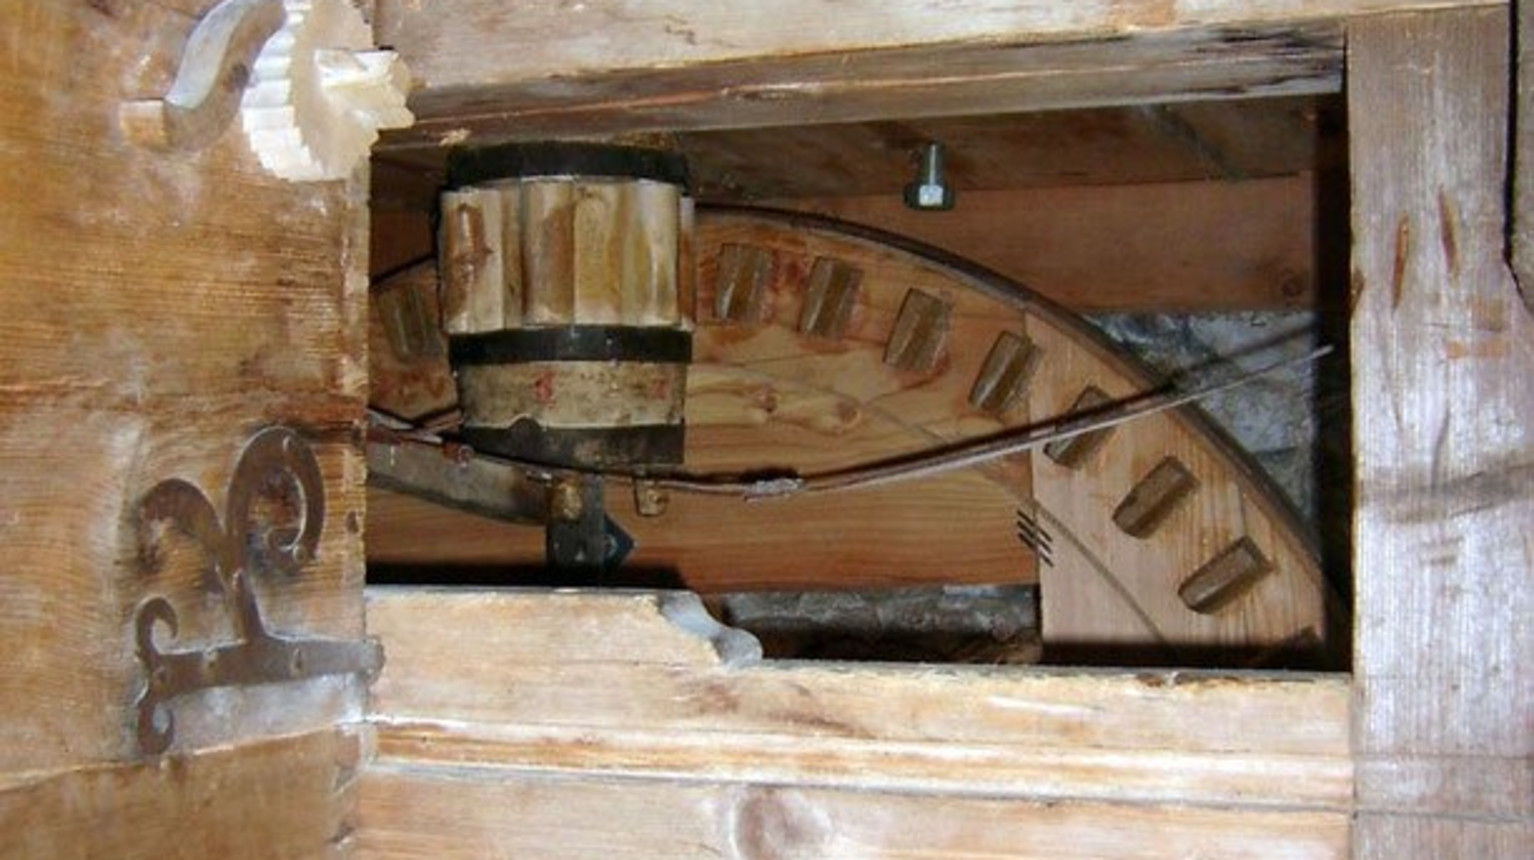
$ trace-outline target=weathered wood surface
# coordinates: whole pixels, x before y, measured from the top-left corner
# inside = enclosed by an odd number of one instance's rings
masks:
[[[903,235],[974,261],[1080,313],[1125,311],[1196,312],[1308,308],[1314,305],[1314,179],[1306,176],[1248,181],[961,192],[960,204],[949,212],[916,212],[905,207],[897,195],[776,199],[767,205],[817,213]]]
[[[1342,678],[1052,672],[763,663],[703,616],[695,598],[679,593],[484,592],[375,589],[369,595],[369,623],[391,654],[372,703],[380,756],[363,774],[359,843],[364,855],[401,856],[413,851],[476,854],[518,845],[546,856],[814,856],[1175,857],[1196,849],[1224,856],[1345,857],[1351,792],[1346,683]],[[496,654],[493,660],[462,660],[469,652]]]
[[[1185,0],[1134,0],[1105,4],[872,2],[842,3],[808,0],[749,9],[667,0],[637,7],[609,0],[573,7],[509,8],[492,0],[460,0],[450,5],[383,0],[376,18],[379,43],[397,46],[422,84],[410,103],[422,121],[412,131],[386,139],[385,146],[429,146],[472,139],[614,133],[637,130],[768,126],[881,118],[990,113],[1098,105],[1336,91],[1340,85],[1342,22],[1356,15],[1443,5],[1442,0]]]
[[[338,858],[351,855],[356,825],[354,814],[359,769],[366,754],[363,734],[331,729],[176,755],[164,762],[95,765],[0,779],[0,853],[9,858],[107,857],[140,860],[223,858],[262,860],[269,858]]]
[[[609,509],[637,541],[629,566],[705,592],[953,583],[1028,582],[1043,577],[1044,637],[1064,658],[1134,664],[1243,663],[1278,645],[1295,652],[1344,638],[1311,550],[1272,493],[1191,414],[1154,416],[1122,428],[1082,462],[1063,466],[1044,456],[1019,455],[993,467],[840,495],[751,503],[676,493],[662,517],[637,517],[630,493],[609,491]],[[838,232],[812,220],[721,212],[703,216],[699,226],[698,330],[688,395],[688,467],[697,470],[793,466],[805,472],[842,466],[1062,415],[1089,385],[1120,398],[1147,389],[1152,381],[1078,321],[1026,294],[876,240]],[[432,509],[420,503],[375,492],[369,560],[398,565],[536,566],[543,556],[537,531]],[[1252,539],[1273,568],[1246,598],[1219,612],[1194,612],[1177,596],[1181,583],[1243,536]],[[1150,469],[1171,454],[1198,480],[1198,489],[1149,534],[1132,536],[1113,523],[1113,512]],[[802,332],[819,272],[840,267],[855,287],[836,337]],[[974,393],[1014,371],[990,363],[996,344],[1010,338],[1031,345],[1010,396],[990,401]],[[1042,567],[1017,539],[1014,524],[1018,509],[1040,521],[1053,540],[1053,566]],[[412,388],[385,377],[377,388],[409,405]]]
[[[974,191],[1090,185],[1145,185],[1219,180],[1228,182],[1295,175],[1334,165],[1346,151],[1341,129],[1342,99],[1336,96],[1293,97],[939,118],[900,118],[863,122],[677,133],[673,139],[687,160],[696,196],[705,203],[745,203],[776,199],[884,195],[899,199],[901,187],[912,179],[919,149],[930,140],[945,144],[945,173],[959,192]],[[436,163],[432,150],[390,153],[427,168]]]
[[[692,264],[678,255],[684,245],[681,188],[657,181],[616,181],[606,178],[583,181],[532,179],[459,189],[444,194],[439,242],[444,326],[451,335],[577,324],[664,327],[686,326],[690,309],[680,302],[681,267]]]
[[[1139,860],[1199,857],[1304,860],[1347,857],[1347,816],[1329,812],[992,799],[732,783],[710,779],[656,780],[577,778],[457,768],[414,767],[389,763],[369,770],[360,789],[363,826],[358,836],[359,856],[371,858],[526,856],[562,860],[609,858],[665,858],[677,860],[812,860],[816,858],[984,858],[988,860]]]
[[[1530,429],[1534,424],[1534,321],[1520,299],[1503,259],[1509,65],[1507,14],[1494,10],[1383,18],[1350,29],[1349,93],[1352,135],[1354,268],[1352,346],[1355,447],[1357,452],[1355,726],[1359,808],[1356,849],[1359,858],[1526,857],[1534,838],[1534,689],[1527,680],[1534,649],[1530,633],[1534,467],[1530,460]]]
[[[329,516],[316,563],[297,580],[257,586],[273,630],[352,637],[362,633],[362,458],[351,437],[366,399],[364,175],[358,181],[299,186],[269,178],[233,131],[194,154],[157,154],[132,145],[115,128],[120,102],[167,91],[184,39],[205,3],[94,4],[6,0],[0,32],[0,201],[0,465],[0,654],[0,772],[44,771],[135,756],[130,709],[141,678],[133,650],[131,611],[148,593],[165,593],[183,620],[179,646],[229,635],[231,622],[203,586],[204,559],[182,539],[171,537],[163,569],[151,577],[140,572],[133,506],[154,483],[177,476],[199,484],[218,507],[241,445],[254,430],[271,422],[293,425],[315,442],[328,494]],[[198,746],[268,731],[296,732],[329,725],[360,710],[361,683],[319,682],[192,700],[177,710],[180,744]]]
[[[1513,166],[1513,210],[1511,214],[1510,250],[1511,262],[1525,306],[1534,312],[1534,4],[1526,3],[1516,4],[1516,32],[1513,37],[1516,65],[1513,97],[1514,137]]]

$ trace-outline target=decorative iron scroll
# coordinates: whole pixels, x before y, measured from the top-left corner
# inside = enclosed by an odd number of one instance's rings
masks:
[[[138,503],[142,554],[151,569],[166,525],[174,526],[199,543],[210,561],[209,586],[222,592],[236,632],[234,641],[188,651],[161,651],[155,641],[156,626],[163,625],[173,639],[178,631],[177,613],[163,596],[150,596],[136,610],[137,653],[144,670],[144,687],[137,703],[137,737],[142,752],[153,755],[166,751],[174,737],[174,718],[167,704],[178,697],[217,687],[250,686],[346,674],[375,675],[383,665],[382,646],[375,640],[296,639],[267,630],[250,577],[275,573],[295,577],[315,558],[326,512],[318,459],[301,437],[291,429],[276,427],[261,430],[246,443],[229,484],[223,520],[201,488],[181,479],[160,482]],[[257,517],[257,502],[263,498],[277,505],[292,503],[296,525],[262,524]]]

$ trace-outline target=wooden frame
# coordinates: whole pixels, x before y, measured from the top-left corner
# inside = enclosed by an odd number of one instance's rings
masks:
[[[943,14],[917,3],[880,5],[881,28],[850,10],[851,27],[804,35],[730,12],[717,16],[682,3],[655,3],[638,15],[619,16],[611,3],[587,4],[605,36],[635,35],[601,57],[585,54],[589,31],[557,17],[497,25],[493,15],[470,16],[478,32],[458,31],[459,21],[384,3],[380,26],[410,53],[411,38],[420,36],[431,85],[416,99],[426,122],[392,146],[549,134],[719,127],[1050,107],[1340,88],[1345,33],[1353,138],[1355,400],[1361,410],[1357,555],[1359,637],[1352,715],[1334,711],[1332,729],[1351,719],[1359,819],[1352,850],[1359,856],[1443,856],[1470,844],[1478,856],[1514,856],[1531,831],[1529,694],[1509,671],[1532,656],[1525,626],[1530,559],[1505,557],[1531,512],[1523,429],[1534,416],[1529,394],[1516,388],[1530,364],[1527,315],[1512,291],[1501,255],[1507,16],[1502,8],[1437,10],[1442,4],[1205,3],[1157,18],[1163,6],[1128,1],[1104,11],[1057,13],[1028,4],[997,13]],[[412,750],[539,769],[550,767],[531,747],[475,736],[473,741],[399,731],[389,684],[380,687],[384,767],[392,776],[374,801],[396,811]],[[1483,431],[1428,419],[1452,397],[1486,405],[1500,431]],[[775,799],[765,817],[776,825],[859,814],[823,795],[794,812]],[[1412,529],[1466,550],[1439,550],[1431,583],[1403,581],[1399,567],[1424,544]],[[529,36],[528,50],[506,54],[434,51],[428,46],[508,37],[514,32]],[[773,850],[825,851],[820,830],[786,825],[773,831]],[[619,764],[595,754],[597,772],[631,775],[675,754],[648,748]],[[1449,634],[1423,662],[1415,655],[1412,637],[1444,613]],[[1272,694],[1275,713],[1298,700],[1282,681],[1252,681],[1242,689],[1254,700]],[[1473,517],[1472,533],[1446,534],[1443,526],[1401,526],[1405,504],[1418,524],[1442,517]],[[1476,462],[1512,466],[1510,479],[1477,478]],[[1425,335],[1435,358],[1462,363],[1443,372],[1416,350]],[[1443,276],[1464,294],[1452,308],[1437,293]],[[1133,32],[1128,45],[1091,42],[1105,32]],[[1220,58],[1206,67],[1188,59],[1218,43]],[[804,0],[783,16],[823,14],[814,0]],[[707,772],[715,760],[700,759],[666,774]],[[1293,848],[1298,855],[1340,853],[1335,844]],[[1110,49],[1124,62],[1106,76],[1098,71]],[[1447,136],[1470,129],[1474,145],[1451,147]],[[899,849],[893,842],[859,845],[882,857]],[[774,785],[804,779],[798,771],[771,775]],[[1393,411],[1368,406],[1394,390]],[[1125,687],[1104,695],[1120,703],[1136,695]],[[1446,485],[1448,463],[1469,483]],[[1009,784],[1033,801],[1050,793]],[[1487,602],[1501,582],[1504,611]],[[1496,655],[1485,669],[1471,665],[1481,652]],[[1400,386],[1403,372],[1416,381],[1409,396]],[[834,721],[850,714],[817,712],[816,720]],[[1372,422],[1393,414],[1394,424],[1374,430]],[[723,804],[706,790],[692,801]],[[1376,212],[1396,206],[1399,224]],[[1115,820],[1112,808],[1101,808],[1098,823]],[[830,61],[855,44],[862,54]],[[374,618],[395,599],[374,602]],[[605,744],[601,730],[581,743]],[[962,794],[960,785],[924,789]]]

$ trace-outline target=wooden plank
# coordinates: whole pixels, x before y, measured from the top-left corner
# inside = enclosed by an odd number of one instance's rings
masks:
[[[722,782],[714,779],[677,781],[598,779],[397,765],[392,763],[369,769],[361,785],[360,857],[407,858],[426,856],[535,856],[541,858],[650,858],[756,860],[791,858],[984,858],[988,860],[1148,860],[1152,858],[1346,858],[1349,824],[1344,813],[1290,811],[944,797]]]
[[[326,858],[346,856],[353,842],[355,822],[351,813],[364,746],[356,733],[328,730],[229,747],[216,747],[151,763],[94,765],[55,773],[31,774],[0,784],[0,853],[15,858],[108,857],[121,858]]]
[[[1534,424],[1534,320],[1520,299],[1503,260],[1508,88],[1508,16],[1501,9],[1383,18],[1350,29],[1349,79],[1354,252],[1352,346],[1357,502],[1354,524],[1357,614],[1355,724],[1359,813],[1358,857],[1525,857],[1534,831],[1534,689],[1525,678],[1534,650],[1530,635],[1534,468],[1529,461],[1529,427]]]
[[[131,146],[115,126],[121,100],[164,93],[193,20],[178,10],[207,3],[80,4],[11,0],[0,33],[0,200],[0,412],[0,540],[5,548],[0,587],[0,646],[8,668],[0,677],[0,772],[33,771],[135,757],[130,707],[142,682],[131,630],[132,609],[151,592],[169,597],[181,617],[181,647],[228,636],[232,622],[202,584],[203,561],[186,541],[170,537],[162,570],[151,576],[141,570],[133,507],[154,483],[174,476],[196,482],[219,507],[239,448],[255,429],[274,422],[294,425],[315,442],[327,491],[330,516],[315,565],[296,580],[257,585],[273,630],[355,637],[362,632],[362,459],[351,434],[363,413],[366,384],[365,170],[354,181],[294,185],[266,176],[235,129],[197,153],[157,154]],[[296,732],[330,725],[361,710],[362,684],[334,680],[188,698],[177,710],[179,744],[199,746],[267,732]]]
[[[385,146],[418,146],[494,137],[541,137],[640,130],[788,125],[888,117],[977,114],[1094,105],[1333,91],[1340,85],[1340,23],[1354,15],[1445,5],[1443,0],[1187,0],[1175,3],[1143,0],[1105,4],[989,4],[976,0],[954,3],[801,0],[750,10],[673,0],[657,0],[637,9],[616,0],[601,0],[572,8],[508,9],[493,0],[458,0],[450,9],[403,0],[380,1],[375,24],[380,42],[398,48],[422,85],[410,102],[421,121],[415,130],[390,137]]]
[[[678,149],[686,155],[696,195],[705,202],[738,203],[786,198],[862,197],[888,194],[898,199],[900,189],[913,178],[916,152],[930,140],[945,144],[945,172],[958,192],[1081,185],[1131,185],[1268,178],[1310,172],[1335,163],[1341,144],[1340,97],[1295,97],[941,118],[923,118],[682,133],[675,135]],[[413,159],[425,161],[426,152],[417,152]]]
[[[1336,95],[1182,103],[941,118],[907,118],[855,123],[816,124],[667,134],[667,141],[687,158],[693,196],[705,203],[739,204],[786,198],[858,197],[897,193],[913,176],[915,153],[928,141],[943,141],[947,174],[959,192],[1087,185],[1132,185],[1273,178],[1342,167],[1345,157],[1344,100]],[[433,209],[444,178],[447,149],[392,150],[374,160],[373,202],[376,209]]]
[[[1238,182],[1184,182],[1126,186],[1072,187],[960,192],[958,206],[948,212],[916,212],[906,208],[895,192],[871,196],[775,199],[766,205],[817,213],[907,236],[983,265],[1077,312],[1200,312],[1309,308],[1315,303],[1314,178],[1303,176]]]
[[[383,138],[385,150],[580,135],[610,135],[646,131],[772,127],[800,123],[850,122],[897,117],[955,116],[1155,103],[1196,99],[1303,95],[1334,92],[1339,88],[1340,40],[1336,25],[1313,24],[1294,27],[1148,33],[1107,40],[1021,45],[1001,43],[927,45],[886,50],[859,49],[785,57],[757,57],[741,61],[617,71],[563,79],[553,88],[543,78],[495,84],[496,70],[484,69],[480,84],[418,91],[410,103],[420,120],[414,128]]]
[[[1337,677],[1045,672],[998,668],[761,663],[710,620],[688,594],[374,589],[369,596],[369,628],[382,637],[391,658],[373,692],[381,760],[447,766],[636,775],[970,796],[1345,809],[1351,800],[1346,681]],[[497,655],[494,661],[463,661],[464,648]]]
[[[1176,857],[1197,850],[1221,856],[1344,857],[1351,791],[1346,682],[1340,678],[1101,673],[760,662],[684,593],[541,592],[375,589],[369,595],[369,619],[391,655],[373,698],[380,756],[363,773],[359,846],[365,856],[513,851],[525,844],[540,856],[793,856]],[[497,655],[494,661],[463,661],[464,648]]]

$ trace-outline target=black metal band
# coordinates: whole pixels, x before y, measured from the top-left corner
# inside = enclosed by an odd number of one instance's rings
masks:
[[[682,463],[685,440],[685,425],[650,425],[604,428],[545,428],[534,421],[524,419],[507,428],[463,427],[460,435],[474,449],[488,453],[547,465],[581,468],[606,468],[645,465],[678,465]]]
[[[459,188],[503,179],[558,176],[563,177],[606,177],[653,180],[688,188],[689,179],[685,160],[679,153],[643,147],[573,142],[534,142],[452,150],[448,160],[448,187]]]
[[[455,336],[450,339],[450,361],[454,366],[507,364],[552,361],[610,361],[664,363],[689,363],[692,357],[692,333],[684,329],[652,327],[578,325],[552,328],[528,328]]]

